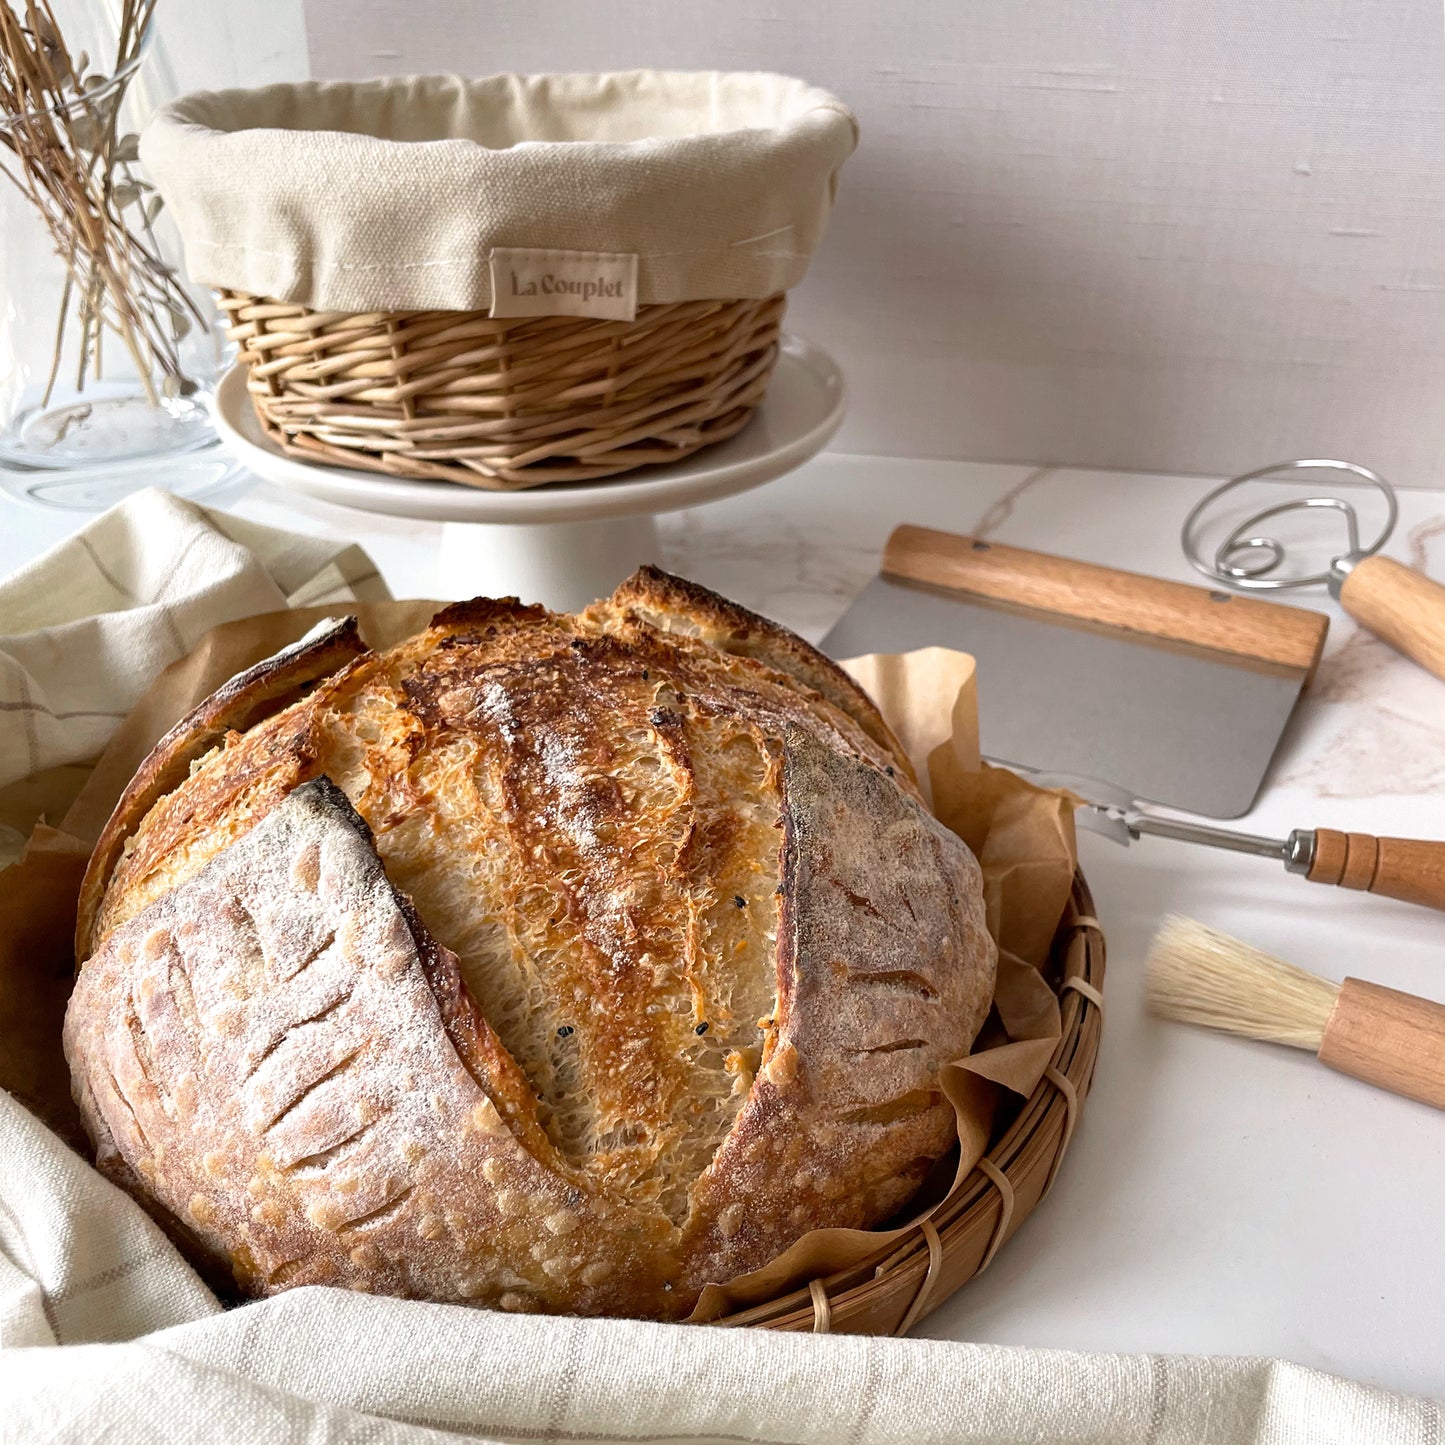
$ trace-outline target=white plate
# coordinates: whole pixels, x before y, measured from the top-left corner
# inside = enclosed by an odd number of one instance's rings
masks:
[[[673,464],[659,465],[611,480],[546,485],[517,492],[486,491],[455,483],[391,478],[363,471],[305,463],[283,453],[265,436],[250,403],[241,366],[231,368],[216,390],[216,429],[250,469],[270,481],[333,503],[385,514],[436,521],[493,524],[562,523],[676,510],[734,495],[789,472],[819,452],[836,431],[847,409],[841,370],[823,348],[797,337],[786,336],[765,398],[741,433]]]

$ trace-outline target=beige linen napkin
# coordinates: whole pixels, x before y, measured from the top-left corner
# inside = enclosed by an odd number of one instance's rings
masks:
[[[389,592],[364,550],[355,545],[280,531],[196,506],[155,488],[135,494],[0,583],[0,791],[28,780],[0,801],[0,867],[14,858],[33,818],[67,803],[64,768],[93,760],[145,688],[164,667],[190,651],[202,635],[222,621],[293,606],[387,599]]]
[[[1405,1398],[1284,1363],[1253,1359],[1071,1354],[935,1341],[781,1334],[741,1329],[517,1316],[309,1288],[224,1312],[138,1206],[94,1172],[7,1095],[0,1094],[0,1434],[5,1441],[163,1441],[170,1445],[308,1445],[316,1441],[406,1445],[458,1440],[776,1442],[780,1445],[1060,1442],[1087,1445],[1350,1445],[1356,1442],[1439,1442],[1440,1416],[1432,1402]]]

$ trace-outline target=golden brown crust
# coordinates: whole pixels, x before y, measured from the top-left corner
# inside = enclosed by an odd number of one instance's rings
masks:
[[[346,665],[366,651],[353,616],[321,624],[299,642],[231,678],[172,727],[155,746],[120,797],[95,846],[79,894],[76,936],[77,961],[90,954],[102,898],[120,853],[134,829],[161,797],[179,785],[193,761],[218,744],[229,730],[243,731],[302,693],[308,686]]]
[[[951,1139],[951,1114],[936,1085],[939,1065],[966,1052],[992,996],[993,949],[983,929],[978,867],[962,843],[929,816],[855,699],[825,694],[826,669],[760,631],[740,608],[726,616],[735,650],[649,620],[666,604],[696,621],[707,609],[680,584],[654,578],[575,618],[485,599],[445,609],[425,633],[323,678],[306,697],[220,746],[142,818],[110,879],[66,1027],[78,1098],[107,1170],[175,1218],[253,1294],[313,1281],[512,1308],[680,1316],[705,1284],[758,1267],[811,1227],[875,1224],[901,1206]]]
[[[616,1313],[619,1301],[667,1266],[655,1221],[637,1217],[624,1201],[586,1196],[554,1156],[538,1157],[503,1123],[494,1100],[509,1064],[455,981],[456,960],[427,936],[385,877],[365,826],[337,789],[320,779],[297,790],[246,837],[116,933],[82,973],[67,1020],[66,1047],[79,1083],[78,1101],[105,1172],[159,1200],[189,1242],[253,1296],[300,1284],[330,1284],[444,1301]],[[579,1241],[607,1234],[605,1262],[576,1258]]]
[[[479,597],[456,602],[444,608],[432,618],[431,627],[445,632],[456,633],[474,632],[491,627],[523,625],[545,625],[554,617],[547,609],[531,604],[522,604],[516,596],[496,599]]]
[[[912,766],[902,746],[871,699],[843,669],[791,631],[694,582],[647,564],[625,580],[599,609],[633,611],[664,631],[687,630],[721,651],[754,658],[791,675],[849,714],[865,732],[893,755],[894,764],[916,783]]]
[[[961,1056],[960,1037],[972,1041],[989,1010],[994,986],[994,944],[986,931],[979,864],[954,835],[876,770],[861,766],[796,730],[787,739],[783,772],[785,807],[782,922],[777,959],[778,993],[767,1053],[747,1102],[697,1187],[681,1254],[689,1295],[778,1255],[805,1231],[826,1227],[867,1228],[903,1208],[954,1138],[954,1112],[938,1086],[939,1068]]]

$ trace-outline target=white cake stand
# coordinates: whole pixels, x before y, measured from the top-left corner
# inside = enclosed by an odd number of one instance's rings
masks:
[[[788,473],[817,453],[836,432],[846,409],[843,375],[823,349],[797,337],[785,337],[767,395],[746,427],[734,437],[673,464],[655,466],[611,480],[545,486],[514,492],[487,491],[453,483],[390,478],[369,472],[315,465],[285,455],[265,435],[250,403],[242,369],[232,368],[216,391],[217,431],[250,469],[271,482],[332,503],[378,513],[443,522],[438,596],[513,595],[560,610],[573,610],[607,593],[636,566],[658,559],[656,515],[735,495]]]

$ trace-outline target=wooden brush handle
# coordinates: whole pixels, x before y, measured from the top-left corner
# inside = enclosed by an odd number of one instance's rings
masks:
[[[1321,828],[1315,830],[1314,855],[1306,876],[1311,881],[1360,890],[1435,909],[1445,910],[1445,842],[1373,836]]]
[[[1326,1066],[1376,1086],[1445,1110],[1445,1005],[1358,979],[1345,979],[1326,1026],[1318,1057]]]
[[[1273,663],[1311,674],[1322,649],[1328,622],[1324,614],[1220,591],[1216,591],[907,524],[897,527],[884,547],[882,573],[894,578],[960,592],[1001,603],[1044,611],[1085,624],[1095,624]]]
[[[1445,678],[1445,588],[1420,572],[1390,558],[1375,555],[1355,564],[1344,578],[1337,593],[1342,606],[1355,620],[1435,676]]]

